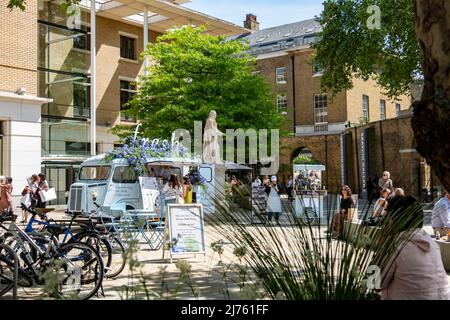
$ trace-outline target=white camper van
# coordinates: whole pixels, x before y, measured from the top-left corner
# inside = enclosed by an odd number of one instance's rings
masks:
[[[125,205],[127,210],[136,209],[148,209],[148,206],[159,205],[162,187],[172,173],[176,173],[180,179],[189,172],[189,168],[195,167],[206,180],[206,188],[195,188],[197,203],[203,203],[206,214],[214,211],[214,206],[206,195],[214,195],[214,166],[202,164],[192,159],[166,158],[149,158],[146,162],[146,173],[142,176],[137,176],[126,159],[115,159],[110,162],[106,161],[106,155],[98,155],[90,158],[83,162],[78,174],[77,181],[71,185],[68,199],[67,210],[73,212],[91,212],[97,209],[94,201],[101,206],[104,211],[117,204]]]

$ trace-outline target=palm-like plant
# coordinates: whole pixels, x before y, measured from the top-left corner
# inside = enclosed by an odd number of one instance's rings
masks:
[[[252,224],[251,213],[244,209],[226,207],[223,200],[225,196],[216,192],[214,199],[210,199],[216,204],[216,214],[205,218],[213,228],[235,246],[246,248],[246,255],[242,258],[261,282],[268,296],[274,299],[281,297],[298,300],[371,299],[379,297],[371,289],[371,281],[374,277],[367,273],[372,265],[381,269],[386,268],[400,248],[407,243],[414,229],[421,226],[423,215],[421,206],[417,204],[389,213],[379,228],[360,227],[350,224],[344,229],[345,242],[332,239],[331,235],[324,235],[322,226],[301,225],[291,205],[284,205],[283,212],[287,212],[287,223],[281,225],[266,221],[265,215],[258,218],[266,224],[256,225]],[[330,231],[332,210],[327,212],[327,224]],[[363,219],[367,218],[368,210],[365,211]]]

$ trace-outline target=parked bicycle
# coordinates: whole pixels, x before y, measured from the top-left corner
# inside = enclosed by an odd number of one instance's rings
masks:
[[[89,244],[75,241],[57,245],[53,237],[38,237],[41,243],[37,243],[32,237],[18,227],[12,217],[0,217],[0,228],[5,231],[0,241],[9,245],[17,254],[21,261],[18,272],[18,286],[30,287],[35,284],[48,286],[47,290],[50,295],[59,299],[88,299],[97,293],[102,284],[104,273],[104,266],[102,258],[97,250]],[[0,270],[1,274],[6,274],[13,262],[10,254],[5,251],[0,251]],[[61,226],[55,226],[47,229],[52,236],[64,231]],[[4,289],[0,291],[0,296],[6,294],[10,289],[5,285],[1,285]],[[6,222],[11,222],[8,228]],[[41,245],[45,242],[45,246]]]

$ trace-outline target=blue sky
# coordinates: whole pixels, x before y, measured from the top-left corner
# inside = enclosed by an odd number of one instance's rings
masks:
[[[243,21],[247,13],[252,13],[257,15],[261,30],[262,29],[312,18],[321,12],[323,0],[191,0],[193,2],[182,5],[187,7],[239,25],[243,25]]]

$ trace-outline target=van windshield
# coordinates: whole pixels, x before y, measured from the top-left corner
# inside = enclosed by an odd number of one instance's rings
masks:
[[[86,167],[82,167],[79,174],[79,180],[107,180],[109,176],[110,172],[110,166],[90,166]]]
[[[174,167],[166,165],[153,165],[147,164],[147,168],[148,176],[151,177],[161,178],[162,179],[164,184],[167,183],[171,175],[172,174],[176,174],[180,180],[182,178],[181,173],[181,169],[177,167]]]

